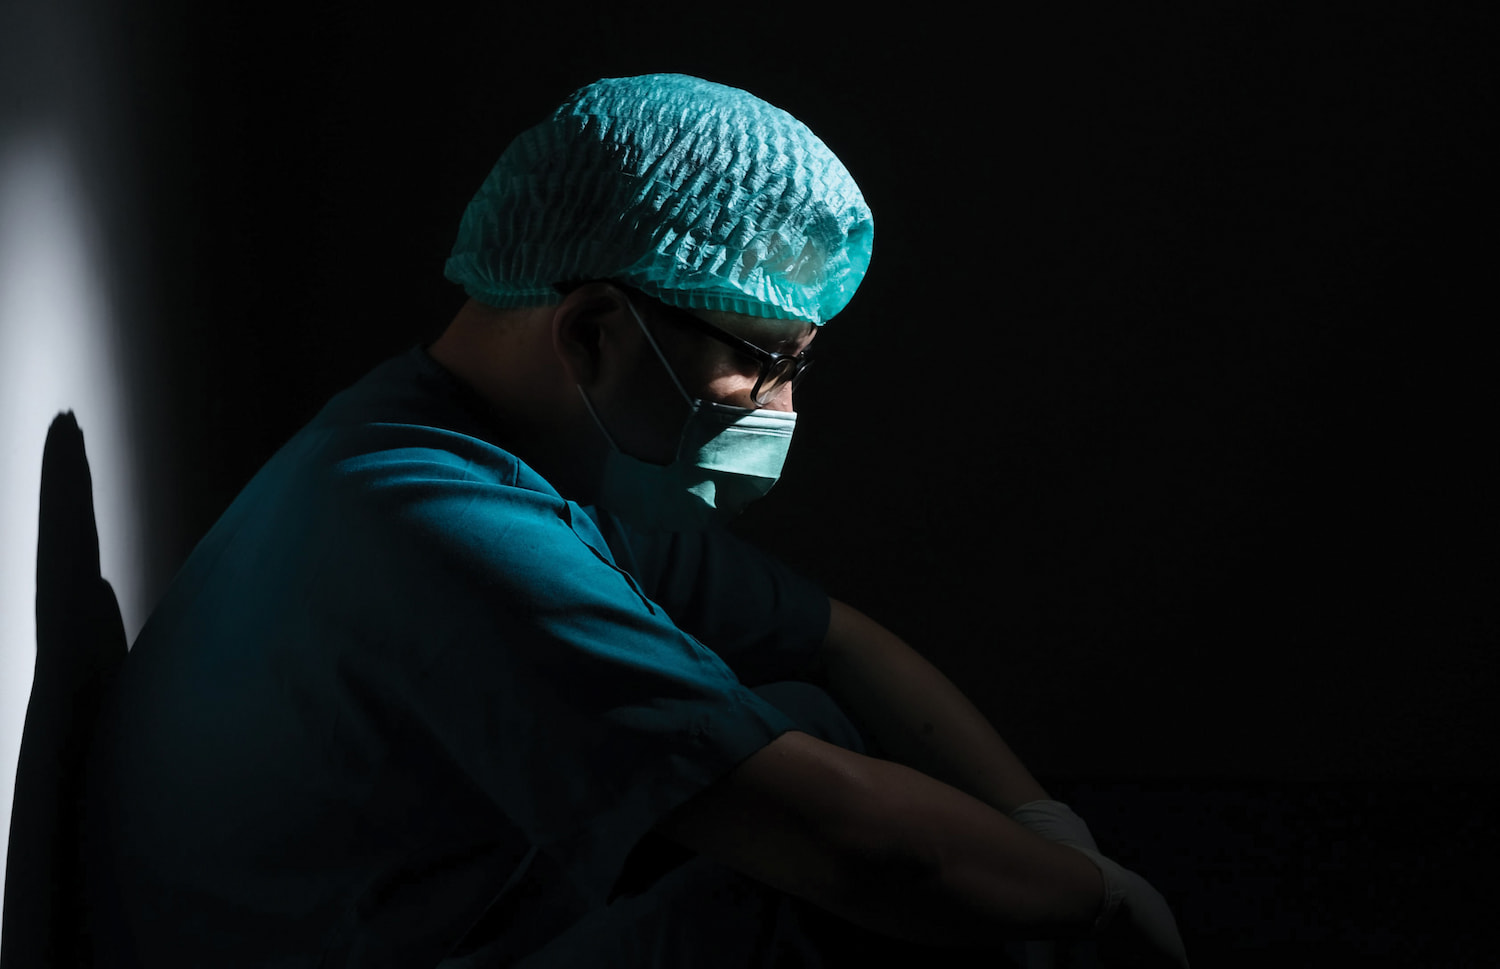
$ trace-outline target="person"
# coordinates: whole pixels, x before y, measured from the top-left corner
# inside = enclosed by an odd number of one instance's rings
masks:
[[[796,422],[793,399],[818,331],[850,301],[870,262],[873,218],[849,171],[802,123],[747,92],[683,75],[651,75],[590,83],[508,147],[467,208],[446,273],[469,297],[440,338],[385,363],[333,400],[265,465],[194,550],[125,661],[90,758],[86,858],[97,963],[142,966],[818,965],[818,948],[796,932],[785,903],[809,904],[875,933],[937,945],[999,947],[1006,939],[1094,936],[1127,963],[1185,965],[1172,913],[1147,882],[1099,854],[1084,822],[1046,793],[956,687],[895,635],[725,530],[724,521],[776,482]]]

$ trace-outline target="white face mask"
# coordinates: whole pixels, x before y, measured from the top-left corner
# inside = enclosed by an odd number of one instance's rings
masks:
[[[651,464],[624,453],[602,423],[586,393],[578,387],[590,415],[611,446],[596,499],[597,506],[639,526],[676,531],[699,529],[716,520],[724,521],[740,513],[748,503],[768,492],[778,479],[791,443],[796,417],[794,412],[736,407],[692,398],[685,390],[634,306],[627,303],[656,355],[689,407],[674,460],[668,465]]]

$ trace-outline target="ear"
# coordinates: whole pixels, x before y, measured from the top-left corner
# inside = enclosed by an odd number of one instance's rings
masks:
[[[607,282],[589,282],[569,292],[554,310],[551,322],[551,333],[554,352],[572,381],[588,390],[601,381],[609,379],[624,360],[624,352],[633,341],[628,338],[635,326],[624,292]]]

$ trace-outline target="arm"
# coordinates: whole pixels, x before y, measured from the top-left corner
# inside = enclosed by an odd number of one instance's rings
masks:
[[[778,889],[823,907],[875,932],[938,945],[998,946],[1007,938],[1069,937],[1085,934],[1100,912],[1103,887],[1099,870],[1078,852],[1043,840],[971,796],[909,768],[854,753],[794,731],[783,735],[659,823],[658,830],[669,838]]]
[[[831,695],[891,759],[962,790],[998,810],[1007,812],[1022,804],[1047,798],[1047,794],[1020,762],[983,715],[941,672],[895,635],[850,606],[833,599],[829,628],[821,654],[821,674]]]
[[[978,710],[939,671],[889,631],[852,608],[834,600],[819,670],[830,692],[892,758],[963,791],[999,811],[1052,844],[1069,846],[1093,861],[1104,880],[1105,901],[1099,922],[1110,930],[1097,938],[1111,956],[1125,964],[1161,964],[1187,966],[1181,940],[1168,905],[1148,882],[1099,854],[1086,825],[1064,805],[1052,801]]]

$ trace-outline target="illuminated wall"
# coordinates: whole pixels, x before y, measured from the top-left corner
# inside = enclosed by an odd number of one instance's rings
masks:
[[[128,234],[110,230],[111,214],[129,209],[116,194],[128,191],[129,88],[111,70],[115,52],[100,40],[113,35],[81,0],[24,0],[0,8],[0,353],[0,653],[0,837],[8,841],[15,771],[35,659],[35,571],[41,461],[47,428],[58,411],[73,410],[82,429],[92,471],[103,571],[116,590],[129,638],[133,638],[148,611],[146,538],[138,498],[142,370],[132,365],[126,342],[134,297],[119,251]]]

